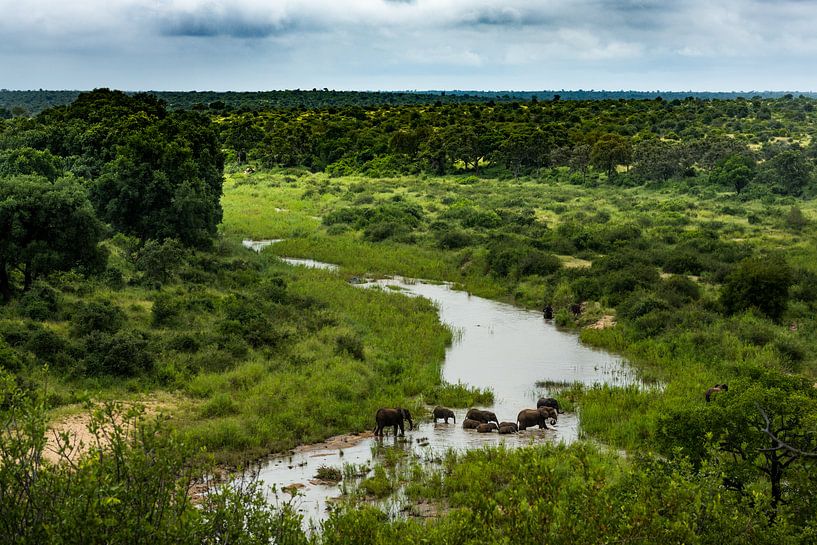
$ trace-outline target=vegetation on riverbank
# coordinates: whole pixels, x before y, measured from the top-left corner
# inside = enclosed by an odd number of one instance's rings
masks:
[[[39,460],[46,410],[83,402],[173,392],[172,427],[150,432],[185,444],[166,449],[169,473],[179,473],[204,448],[229,463],[336,434],[367,429],[377,406],[486,403],[490,394],[440,382],[439,367],[451,336],[429,302],[350,285],[352,276],[396,274],[452,282],[474,293],[534,308],[552,304],[558,326],[578,328],[583,342],[624,354],[652,387],[573,387],[562,393],[580,411],[583,435],[628,452],[623,459],[584,445],[483,451],[447,456],[442,471],[414,469],[407,493],[418,500],[440,502],[442,515],[429,524],[391,520],[369,508],[342,511],[331,518],[317,542],[377,542],[420,536],[476,541],[516,540],[543,529],[556,540],[600,541],[662,535],[672,542],[739,541],[809,543],[814,536],[817,489],[812,469],[817,449],[817,319],[817,206],[814,199],[814,108],[808,99],[548,104],[457,105],[312,112],[279,111],[208,116],[170,111],[152,97],[98,91],[34,119],[0,120],[0,380],[5,439],[21,440],[0,467],[3,489],[34,491],[32,507],[74,474],[93,484],[67,492],[100,499],[86,515],[104,520],[137,520],[140,507],[120,499],[118,467],[151,462],[126,456],[73,474],[58,466],[43,469],[17,461]],[[337,263],[339,272],[293,268],[275,259],[276,254]],[[397,474],[378,469],[367,485],[375,495],[396,489]],[[273,516],[277,511],[246,495],[236,516]],[[285,238],[258,255],[239,246],[242,238]],[[13,413],[34,406],[27,429]],[[160,488],[168,473],[140,474]],[[707,404],[706,388],[729,383]],[[170,487],[145,500],[165,504]],[[122,453],[151,450],[122,441]],[[228,179],[222,186],[223,150],[229,160]],[[166,542],[185,540],[168,530]],[[178,527],[189,513],[182,502]],[[34,522],[43,533],[52,522]],[[43,490],[19,485],[37,481]]]

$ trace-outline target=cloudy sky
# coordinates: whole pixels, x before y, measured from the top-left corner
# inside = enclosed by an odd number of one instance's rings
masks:
[[[0,0],[0,89],[87,89],[102,86],[133,90],[245,90],[330,88],[335,89],[518,89],[759,90],[817,91],[817,0],[233,0]]]

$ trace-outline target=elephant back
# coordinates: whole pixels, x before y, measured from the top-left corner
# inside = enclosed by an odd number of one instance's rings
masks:
[[[473,419],[467,418],[463,421],[463,428],[466,429],[475,429],[482,423],[478,421]]]

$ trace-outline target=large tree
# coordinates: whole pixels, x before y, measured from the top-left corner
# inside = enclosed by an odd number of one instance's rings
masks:
[[[97,247],[103,233],[103,227],[97,218],[82,185],[70,178],[60,179],[53,183],[42,177],[27,176],[0,179],[0,294],[6,301],[12,296],[12,276],[16,271],[23,277],[23,291],[28,290],[38,276],[59,270],[68,270],[76,266],[97,267],[104,263],[104,256]]]
[[[100,89],[89,93],[82,93],[72,105],[44,112],[40,120],[47,129],[47,144],[52,153],[71,158],[71,164],[83,164],[83,174],[92,180],[90,196],[101,218],[120,231],[146,239],[176,238],[189,245],[204,246],[209,243],[222,216],[220,201],[222,190],[224,159],[214,126],[208,118],[195,112],[168,112],[163,102],[147,94],[128,95],[122,92]]]

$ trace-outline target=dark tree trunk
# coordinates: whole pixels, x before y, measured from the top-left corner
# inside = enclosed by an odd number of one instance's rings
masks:
[[[776,452],[773,452],[771,458],[771,465],[769,474],[771,483],[772,506],[772,516],[774,517],[777,511],[778,506],[782,498],[782,487],[783,467],[778,457]]]
[[[6,268],[6,264],[4,261],[0,263],[0,295],[4,301],[8,302],[11,298],[11,291],[8,273]]]
[[[27,291],[30,289],[32,282],[32,268],[30,263],[26,263],[24,271],[24,280],[23,291]]]

